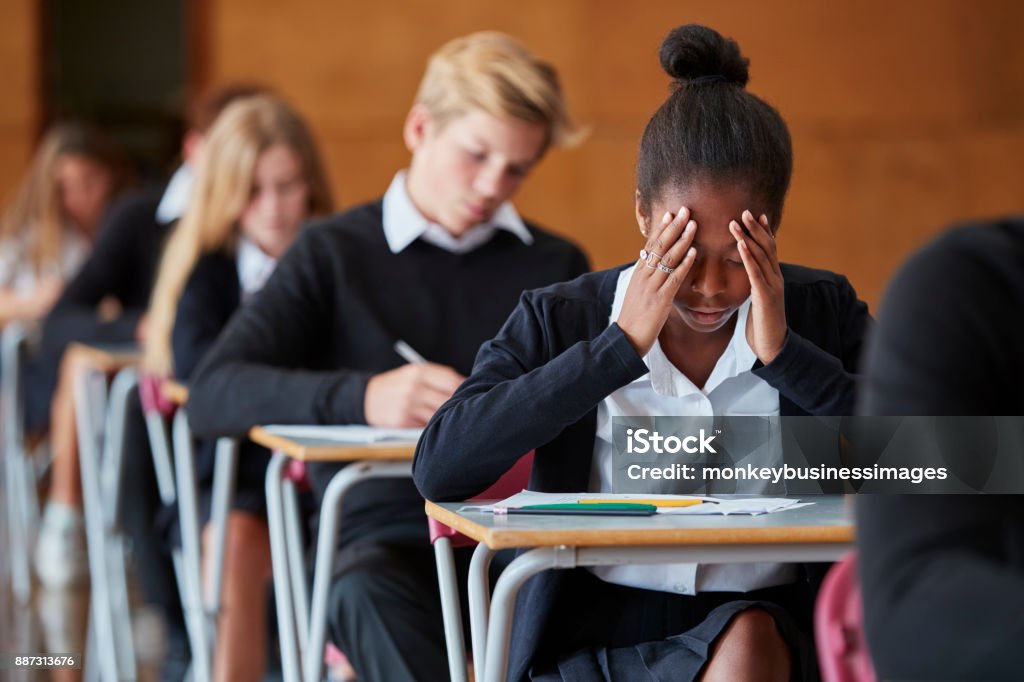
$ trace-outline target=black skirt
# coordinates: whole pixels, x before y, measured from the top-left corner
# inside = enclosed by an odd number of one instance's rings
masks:
[[[735,615],[747,609],[762,609],[772,616],[781,635],[789,646],[794,680],[814,680],[818,678],[813,638],[813,595],[806,581],[747,592],[706,592],[691,596],[623,586],[605,582],[584,569],[574,569],[564,582],[530,672],[531,679],[540,682],[599,680],[698,680],[709,659],[715,643]]]

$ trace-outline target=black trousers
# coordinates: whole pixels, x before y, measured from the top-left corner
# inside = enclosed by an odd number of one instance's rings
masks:
[[[449,679],[449,674],[434,551],[429,544],[411,546],[357,541],[345,547],[339,555],[340,570],[331,587],[329,610],[329,624],[331,638],[347,656],[362,682],[399,682],[404,680],[430,682]],[[466,586],[471,549],[456,549],[455,554],[464,629],[468,626]]]

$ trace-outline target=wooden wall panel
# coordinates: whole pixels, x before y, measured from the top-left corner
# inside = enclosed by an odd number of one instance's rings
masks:
[[[475,0],[368,2],[320,0],[213,0],[208,10],[209,62],[203,70],[212,83],[257,78],[272,84],[307,114],[323,144],[339,199],[346,206],[377,196],[408,158],[400,139],[401,125],[430,52],[447,39],[476,29],[495,28],[514,34],[559,68],[575,114],[594,128],[590,139],[576,150],[555,150],[530,179],[516,202],[525,214],[579,241],[600,268],[630,259],[639,246],[632,208],[634,153],[645,122],[667,93],[667,80],[657,64],[657,47],[667,30],[686,21],[704,22],[737,39],[751,62],[751,89],[775,105],[791,125],[797,162],[780,243],[785,258],[846,273],[868,302],[876,303],[892,270],[916,246],[952,221],[1024,210],[1024,170],[1019,162],[1024,146],[1024,5],[1010,0],[868,0],[846,3],[648,0],[639,4],[608,0],[521,0],[515,3]]]
[[[4,101],[0,109],[0,204],[6,202],[11,196],[26,167],[31,154],[38,124],[38,54],[37,3],[30,0],[5,0],[0,5],[0,93]]]

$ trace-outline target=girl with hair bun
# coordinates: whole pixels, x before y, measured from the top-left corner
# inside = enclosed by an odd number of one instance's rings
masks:
[[[612,417],[630,416],[852,415],[857,361],[870,317],[843,275],[778,262],[776,239],[792,169],[791,138],[776,109],[746,90],[748,63],[735,42],[704,26],[686,25],[673,30],[661,45],[661,65],[673,79],[672,93],[650,119],[642,138],[637,165],[636,220],[645,242],[635,263],[526,293],[498,336],[481,348],[471,376],[433,418],[419,442],[413,476],[425,498],[438,501],[467,499],[488,488],[524,453],[536,449],[531,490],[612,492]],[[640,679],[670,675],[672,679],[775,680],[817,678],[809,627],[814,594],[803,566],[764,564],[624,566],[544,572],[526,584],[519,597],[509,665],[509,679]]]

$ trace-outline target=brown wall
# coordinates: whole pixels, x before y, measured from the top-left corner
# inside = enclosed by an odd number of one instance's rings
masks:
[[[657,64],[657,45],[671,27],[689,21],[704,22],[737,39],[752,63],[750,89],[777,106],[792,127],[797,165],[779,244],[785,259],[844,272],[873,306],[896,265],[923,240],[956,219],[1024,211],[1024,25],[1024,4],[1010,0],[871,0],[847,3],[649,0],[631,3],[614,0],[433,0],[366,2],[347,0],[189,0],[204,44],[195,46],[197,85],[256,78],[274,85],[309,117],[323,144],[338,195],[345,206],[377,196],[407,159],[400,128],[429,53],[447,38],[491,27],[513,33],[560,69],[576,117],[594,127],[592,137],[577,150],[555,150],[534,173],[517,202],[523,213],[579,241],[599,268],[631,259],[640,245],[632,215],[633,173],[636,146],[645,121],[666,95],[667,80]],[[25,163],[37,124],[35,3],[30,0],[5,0],[0,8],[0,194],[7,194]]]
[[[0,99],[0,192],[0,204],[10,197],[27,165],[38,128],[39,104],[38,99],[38,39],[36,2],[32,0],[4,0],[0,5]]]
[[[524,213],[578,240],[600,268],[631,259],[640,245],[632,215],[633,171],[636,145],[644,124],[666,93],[667,80],[657,64],[657,45],[671,27],[689,21],[703,22],[737,39],[752,63],[751,89],[777,106],[792,127],[797,165],[780,243],[784,259],[844,271],[865,298],[875,305],[888,276],[914,245],[955,219],[1024,210],[1024,54],[1024,4],[1011,1],[945,0],[870,0],[844,3],[739,1],[721,2],[566,0],[371,2],[215,0],[211,13],[208,77],[213,81],[259,76],[273,84],[308,114],[322,140],[341,201],[347,206],[378,195],[407,157],[400,138],[401,124],[430,51],[448,38],[478,29],[495,28],[512,33],[559,67],[575,113],[595,130],[582,148],[552,153],[528,183],[517,202]]]

